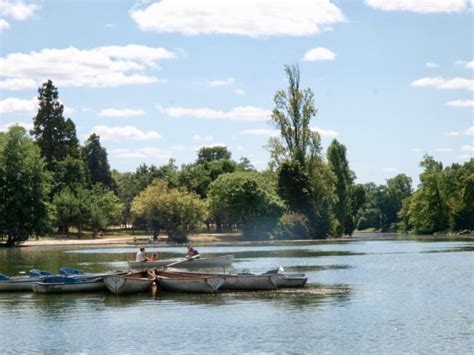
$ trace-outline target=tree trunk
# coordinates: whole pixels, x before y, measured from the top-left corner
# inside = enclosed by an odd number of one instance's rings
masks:
[[[15,244],[14,240],[15,240],[13,236],[9,234],[8,237],[6,245],[8,247],[13,247]]]

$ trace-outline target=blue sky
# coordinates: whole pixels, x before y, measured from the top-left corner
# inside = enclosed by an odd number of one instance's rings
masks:
[[[287,86],[283,68],[284,64],[299,64],[303,86],[313,89],[318,113],[310,126],[321,133],[324,149],[334,137],[347,146],[349,163],[359,182],[384,183],[386,179],[403,172],[418,181],[419,163],[426,152],[447,164],[464,162],[474,155],[473,90],[473,2],[469,0],[357,0],[239,1],[196,0],[130,1],[22,1],[0,0],[0,131],[15,122],[30,128],[36,108],[37,89],[43,80],[51,79],[58,88],[67,116],[74,120],[81,142],[92,132],[98,133],[108,152],[111,167],[120,171],[132,171],[141,163],[160,165],[172,157],[180,164],[193,162],[200,146],[226,145],[236,160],[245,155],[259,169],[265,168],[270,156],[264,147],[274,131],[268,120],[275,91]]]

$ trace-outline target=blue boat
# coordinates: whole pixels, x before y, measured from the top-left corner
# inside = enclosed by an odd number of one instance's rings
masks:
[[[37,293],[59,293],[82,292],[90,292],[105,291],[106,287],[102,277],[82,277],[80,278],[64,276],[52,276],[37,282],[34,282],[32,286],[33,291]]]
[[[48,277],[54,276],[52,273],[36,269],[29,270],[29,276],[19,276],[9,277],[3,274],[0,274],[0,292],[9,292],[28,291],[32,291],[32,286],[34,282],[38,282]]]

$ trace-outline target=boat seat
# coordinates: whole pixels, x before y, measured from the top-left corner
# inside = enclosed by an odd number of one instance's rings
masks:
[[[60,270],[59,268],[60,275],[81,275],[85,274],[84,272],[77,269],[71,268],[61,268]]]
[[[29,276],[32,277],[52,276],[53,276],[53,274],[49,272],[40,270],[38,269],[31,269],[29,272]]]

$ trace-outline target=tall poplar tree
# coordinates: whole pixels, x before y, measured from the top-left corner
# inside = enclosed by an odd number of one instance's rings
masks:
[[[352,205],[352,196],[353,184],[355,177],[354,173],[350,170],[346,155],[346,147],[335,139],[334,139],[328,148],[327,153],[328,162],[335,176],[335,183],[337,199],[334,209],[335,217],[338,222],[336,228],[336,233],[339,237],[343,234],[351,235],[355,227]]]

